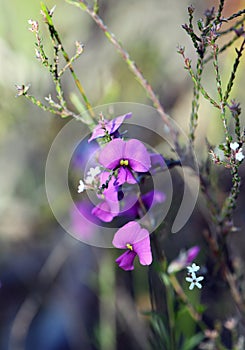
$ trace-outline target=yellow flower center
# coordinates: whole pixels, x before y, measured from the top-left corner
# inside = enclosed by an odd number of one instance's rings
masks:
[[[129,243],[126,244],[127,249],[131,250],[132,252],[133,250],[133,246]]]
[[[120,165],[123,166],[128,166],[129,164],[128,160],[121,159],[120,161]]]

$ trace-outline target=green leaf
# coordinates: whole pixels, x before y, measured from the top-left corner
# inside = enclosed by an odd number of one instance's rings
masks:
[[[86,108],[79,98],[75,93],[71,93],[70,96],[71,101],[72,103],[79,112],[80,113],[80,117],[81,121],[87,125],[89,125],[91,129],[92,128],[96,125],[95,124],[89,114]]]
[[[166,318],[155,313],[156,314],[152,314],[151,325],[153,332],[151,342],[153,345],[154,349],[158,350],[161,348],[166,349],[170,349],[170,337],[169,332],[167,326],[166,327],[167,322]]]
[[[202,333],[197,333],[199,334],[196,334],[192,337],[188,339],[185,341],[183,346],[181,350],[190,350],[194,349],[197,345],[199,345],[202,340],[203,340],[204,336]]]

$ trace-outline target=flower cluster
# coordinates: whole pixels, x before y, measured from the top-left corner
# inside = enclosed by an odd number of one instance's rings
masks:
[[[237,142],[232,142],[234,143],[230,143],[230,147],[232,151],[233,155],[237,161],[241,162],[244,158],[244,156],[242,152],[242,148],[240,146]]]
[[[223,165],[227,168],[231,168],[231,162],[234,163],[239,164],[243,161],[245,157],[242,150],[242,143],[239,143],[235,141],[236,142],[231,142],[227,145],[226,143],[220,145],[213,150],[210,151],[211,157],[215,164],[222,165]]]
[[[94,140],[99,141],[100,147],[95,156],[96,162],[96,166],[90,168],[85,177],[79,181],[78,194],[86,190],[94,190],[97,196],[98,204],[91,209],[91,214],[103,222],[110,222],[118,217],[123,217],[128,222],[118,230],[113,239],[112,244],[118,248],[127,250],[116,261],[119,266],[125,270],[132,270],[134,258],[138,255],[139,261],[142,265],[147,265],[151,264],[152,260],[150,241],[150,233],[146,228],[142,228],[136,220],[143,216],[152,205],[157,205],[165,200],[165,194],[158,191],[151,190],[145,193],[139,193],[140,186],[151,170],[155,170],[165,166],[163,159],[160,155],[150,153],[143,143],[136,139],[125,139],[125,133],[120,133],[120,128],[124,121],[131,117],[132,113],[128,113],[111,120],[106,120],[101,113],[99,123],[94,129],[88,143],[92,145]]]
[[[192,290],[195,286],[200,289],[202,288],[202,286],[200,282],[204,279],[204,276],[198,276],[197,277],[196,272],[200,270],[200,266],[199,266],[194,263],[193,262],[191,266],[187,266],[188,273],[188,277],[186,277],[186,281],[190,283],[189,289]]]

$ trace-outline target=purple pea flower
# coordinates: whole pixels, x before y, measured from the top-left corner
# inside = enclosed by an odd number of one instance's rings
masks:
[[[120,208],[119,202],[118,199],[118,187],[113,185],[115,178],[113,177],[108,183],[107,188],[104,189],[103,193],[104,194],[100,196],[104,201],[100,203],[92,210],[92,214],[96,216],[101,220],[105,222],[110,222],[112,221],[114,217],[118,216]],[[106,183],[109,179],[110,175],[110,173],[105,171],[100,174],[100,184],[102,185]]]
[[[142,211],[142,206],[141,202],[142,201],[142,202],[144,206],[147,211],[152,207],[160,203],[162,203],[166,200],[166,196],[163,192],[157,190],[153,190],[141,195],[141,198],[140,202],[138,198],[136,201],[136,194],[131,193],[131,192],[124,196],[124,204],[123,208],[120,213],[120,215],[127,216],[125,217],[130,218],[134,219],[140,217],[145,214]]]
[[[124,121],[124,120],[129,118],[133,115],[132,114],[131,112],[124,115],[118,117],[110,121],[109,121],[105,119],[100,120],[98,125],[94,128],[92,135],[88,141],[89,142],[90,142],[95,139],[103,137],[105,137],[107,133],[108,134],[112,136],[115,136],[115,134]]]
[[[132,171],[139,172],[148,172],[151,166],[151,161],[150,156],[146,148],[143,143],[138,140],[134,139],[127,141],[120,139],[115,139],[105,145],[101,151],[99,155],[99,162],[106,168],[112,170],[118,169],[117,181],[116,182],[118,186],[126,182],[132,184],[138,183],[137,182]]]
[[[112,243],[116,248],[128,250],[116,259],[118,266],[124,270],[133,270],[134,268],[133,262],[137,254],[139,259],[140,264],[145,265],[150,265],[152,262],[152,256],[150,242],[150,236],[147,230],[142,228],[137,222],[131,221],[119,229],[116,233],[113,239]]]

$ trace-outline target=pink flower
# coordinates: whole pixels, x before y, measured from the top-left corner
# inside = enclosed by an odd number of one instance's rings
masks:
[[[149,232],[145,229],[141,228],[141,227],[137,222],[131,221],[118,230],[115,235],[113,239],[112,244],[117,248],[122,249],[126,249],[128,250],[116,259],[116,263],[120,266],[119,267],[125,270],[134,270],[133,262],[137,254],[139,259],[140,264],[145,265],[150,265],[152,262],[152,256],[150,242],[150,237]]]
[[[118,216],[120,208],[119,202],[118,199],[118,187],[113,185],[115,181],[115,177],[111,177],[113,178],[108,182],[107,188],[104,189],[102,197],[104,200],[100,203],[92,210],[92,214],[96,216],[100,219],[105,222],[110,222],[112,221],[114,217]],[[110,173],[105,171],[100,174],[100,182],[101,184],[105,184],[109,179],[110,175]]]
[[[107,136],[105,135],[107,134],[112,135],[116,133],[124,121],[126,119],[130,118],[132,115],[132,113],[127,113],[127,114],[120,116],[110,121],[106,120],[107,119],[100,120],[98,125],[94,128],[92,135],[88,141],[89,142],[90,142],[95,139],[103,137]]]
[[[145,146],[139,140],[133,139],[126,141],[118,138],[113,140],[107,144],[101,151],[99,155],[99,162],[106,168],[112,170],[118,169],[117,181],[117,185],[120,185],[126,182],[132,184],[137,182],[134,175],[132,171],[141,173],[149,171],[151,164],[150,156]]]

